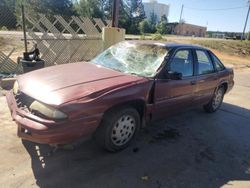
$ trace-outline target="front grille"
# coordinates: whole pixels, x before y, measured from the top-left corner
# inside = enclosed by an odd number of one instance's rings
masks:
[[[31,97],[21,92],[19,92],[19,93],[15,95],[15,99],[17,104],[17,107],[25,111],[30,113],[30,108],[29,110],[30,105],[34,102],[34,99]]]

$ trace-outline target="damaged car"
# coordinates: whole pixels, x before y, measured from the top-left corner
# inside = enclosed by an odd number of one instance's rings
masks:
[[[212,113],[218,110],[222,104],[224,95],[231,90],[234,84],[234,77],[233,70],[225,67],[216,55],[208,49],[199,46],[175,44],[167,44],[150,41],[124,41],[109,48],[89,62],[83,62],[54,66],[27,73],[18,77],[13,88],[6,96],[13,119],[17,124],[18,136],[23,139],[42,144],[68,144],[78,139],[92,135],[99,146],[110,151],[118,151],[127,147],[136,135],[139,130],[154,121],[165,118],[191,107],[203,106],[206,112]]]

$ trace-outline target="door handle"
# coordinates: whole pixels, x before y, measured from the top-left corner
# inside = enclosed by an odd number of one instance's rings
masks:
[[[190,82],[191,85],[196,85],[198,83],[195,81],[196,80]]]
[[[206,81],[204,80],[199,80],[198,83],[202,83]]]

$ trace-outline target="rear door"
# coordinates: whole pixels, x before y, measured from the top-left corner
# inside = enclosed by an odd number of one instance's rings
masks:
[[[195,89],[194,98],[194,104],[201,105],[209,102],[213,95],[218,83],[218,76],[213,63],[207,50],[199,49],[195,49],[195,56],[196,66],[197,84]]]
[[[166,69],[163,71],[170,71],[175,72],[182,73],[183,76],[181,80],[160,79],[156,80],[155,85],[155,103],[153,111],[153,120],[163,118],[168,115],[178,112],[191,105],[192,103],[196,80],[194,76],[194,59],[193,54],[191,49],[178,49],[173,55],[168,64]]]

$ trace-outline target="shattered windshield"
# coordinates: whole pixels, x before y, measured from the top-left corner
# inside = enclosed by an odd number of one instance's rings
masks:
[[[161,65],[167,53],[167,49],[164,46],[155,44],[137,44],[126,42],[121,42],[111,47],[103,52],[91,61],[91,63],[112,69],[121,72],[131,74],[135,74],[139,76],[147,77],[151,77],[155,75],[158,69]]]

